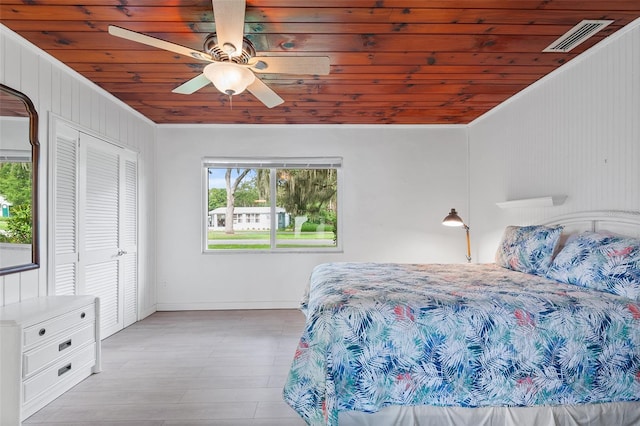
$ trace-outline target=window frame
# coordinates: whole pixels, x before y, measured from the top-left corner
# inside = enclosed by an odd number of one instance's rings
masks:
[[[285,253],[343,253],[342,187],[343,161],[342,157],[203,157],[201,162],[202,182],[202,207],[201,248],[203,254],[228,254],[232,253],[245,254],[249,253],[262,254]],[[294,169],[335,169],[337,184],[336,197],[337,209],[336,213],[337,221],[336,233],[337,239],[335,247],[292,247],[280,248],[276,246],[277,242],[276,236],[278,216],[276,212],[277,197],[273,195],[270,205],[269,219],[270,231],[269,248],[265,249],[208,249],[208,234],[209,214],[208,207],[209,175],[208,168],[233,168],[270,169],[270,194],[277,194],[276,170],[285,168]]]

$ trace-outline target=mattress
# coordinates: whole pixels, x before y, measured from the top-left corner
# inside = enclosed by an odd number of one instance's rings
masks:
[[[616,403],[640,400],[640,306],[634,301],[621,296],[557,282],[541,277],[509,270],[492,264],[456,264],[328,263],[314,269],[301,307],[307,319],[284,389],[284,399],[310,425],[337,425],[340,412],[374,413],[391,406],[472,407],[532,407]]]

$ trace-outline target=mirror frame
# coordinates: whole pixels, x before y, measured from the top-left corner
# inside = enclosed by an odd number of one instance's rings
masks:
[[[28,96],[10,87],[0,83],[0,91],[16,97],[24,104],[29,117],[29,141],[31,145],[32,181],[32,226],[31,263],[16,265],[0,268],[0,276],[39,268],[39,251],[38,208],[38,180],[39,158],[38,125],[38,115],[33,103]]]

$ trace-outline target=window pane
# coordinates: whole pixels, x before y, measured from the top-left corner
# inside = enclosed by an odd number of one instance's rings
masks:
[[[211,250],[267,250],[271,248],[270,238],[269,169],[241,168],[207,168],[208,174],[208,215],[207,248]],[[231,221],[227,222],[227,217],[232,217]]]
[[[0,243],[23,245],[32,244],[32,217],[31,213],[32,195],[32,164],[20,158],[5,160],[0,156]],[[27,260],[18,262],[15,264],[30,263],[31,253],[30,248],[15,246],[11,253],[4,252]]]
[[[316,248],[337,247],[337,169],[277,169],[276,173],[278,228],[276,243],[277,248]]]
[[[269,159],[251,159],[245,160],[213,159],[204,161],[203,166],[207,174],[206,250],[256,250],[260,251],[298,249],[309,250],[338,248],[337,223],[337,207],[338,172],[339,162],[329,164],[325,161],[320,162],[316,159],[297,159],[295,166],[289,165],[293,162],[280,159],[278,165]]]

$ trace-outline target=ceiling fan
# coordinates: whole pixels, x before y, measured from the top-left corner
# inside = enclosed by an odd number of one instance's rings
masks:
[[[216,32],[207,36],[204,43],[204,51],[199,51],[117,26],[109,25],[109,33],[112,35],[187,56],[210,63],[204,67],[203,73],[176,88],[171,92],[183,94],[191,94],[211,83],[221,92],[231,96],[239,94],[246,89],[270,109],[285,101],[253,73],[273,73],[324,75],[329,74],[330,65],[328,57],[257,56],[254,46],[244,35],[244,23],[246,0],[212,0]]]

